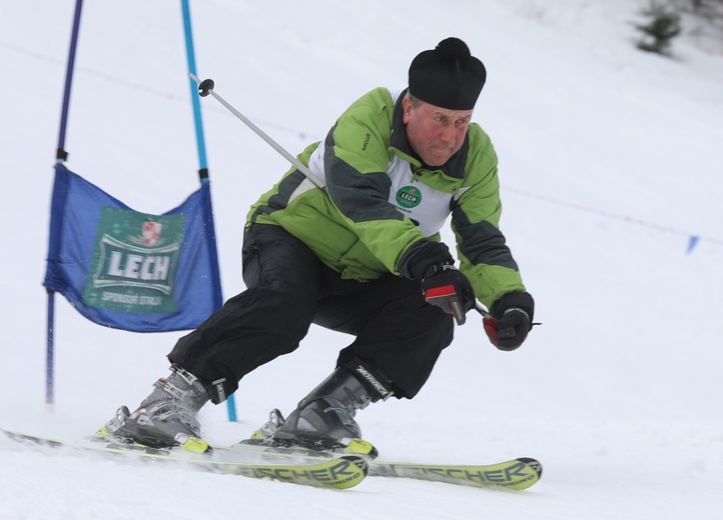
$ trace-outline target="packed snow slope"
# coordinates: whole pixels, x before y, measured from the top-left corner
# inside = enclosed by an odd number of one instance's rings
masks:
[[[521,456],[537,457],[546,465],[542,481],[528,492],[512,493],[421,482],[369,479],[351,491],[337,492],[149,466],[93,462],[71,455],[49,456],[0,439],[0,519],[261,518],[457,519],[463,517],[550,519],[705,518],[720,515],[723,459],[722,377],[723,297],[723,57],[704,53],[682,37],[671,60],[635,50],[633,22],[642,0],[509,0],[289,1],[210,0],[191,3],[199,75],[215,79],[216,91],[293,153],[324,136],[338,115],[357,97],[376,86],[405,87],[407,66],[415,55],[451,35],[463,38],[488,67],[488,79],[474,115],[498,148],[504,212],[501,224],[537,304],[537,326],[521,350],[499,353],[486,341],[479,317],[471,314],[417,399],[374,404],[357,415],[365,434],[387,459],[481,464]],[[0,419],[1,427],[72,439],[94,432],[122,403],[134,408],[167,369],[165,356],[181,333],[135,335],[90,324],[58,296],[56,327],[56,407],[50,414],[44,408],[46,294],[41,285],[45,264],[52,176],[74,2],[0,0],[1,142],[5,186],[0,193],[2,223]],[[198,187],[198,165],[179,2],[85,1],[66,141],[69,168],[139,211],[164,214]],[[287,162],[210,97],[202,102],[225,297],[242,291],[240,252],[243,223],[249,205],[287,170]],[[245,377],[237,394],[238,423],[227,422],[225,406],[207,406],[200,415],[209,441],[229,444],[248,436],[274,406],[287,412],[333,369],[336,354],[351,338],[313,327],[301,348]]]

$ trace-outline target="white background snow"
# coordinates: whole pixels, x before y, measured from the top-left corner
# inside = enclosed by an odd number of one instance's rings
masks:
[[[644,2],[629,0],[410,0],[365,2],[208,0],[191,3],[198,72],[216,81],[216,91],[293,153],[323,136],[347,105],[374,86],[404,87],[411,58],[451,34],[463,38],[488,67],[488,80],[474,117],[490,134],[499,154],[504,212],[502,226],[537,304],[536,327],[524,347],[512,353],[497,352],[485,338],[479,317],[473,314],[439,362],[428,384],[415,400],[378,403],[357,415],[365,433],[387,460],[482,463],[529,455],[544,462],[543,480],[529,491],[515,493],[413,481],[368,479],[352,491],[340,492],[144,465],[91,461],[71,455],[46,455],[0,438],[0,519],[255,518],[457,519],[463,517],[546,519],[713,518],[723,508],[723,346],[723,59],[682,39],[674,44],[675,60],[636,51],[632,23]],[[50,414],[44,408],[45,305],[44,274],[54,158],[74,1],[0,0],[0,158],[5,186],[0,191],[1,248],[0,301],[0,427],[71,439],[93,433],[122,403],[134,408],[167,369],[165,356],[181,333],[139,334],[104,329],[84,319],[60,296],[56,299],[56,407]],[[85,1],[66,143],[69,168],[141,212],[164,214],[196,189],[198,166],[179,1]],[[202,101],[224,293],[227,298],[244,289],[239,268],[242,228],[247,208],[288,169],[284,160],[210,97]],[[275,406],[287,412],[333,369],[336,354],[351,338],[314,327],[298,351],[259,369],[242,381],[237,397],[239,423],[227,422],[225,406],[207,406],[201,414],[207,440],[228,445],[249,435]],[[701,238],[689,253],[690,236]]]

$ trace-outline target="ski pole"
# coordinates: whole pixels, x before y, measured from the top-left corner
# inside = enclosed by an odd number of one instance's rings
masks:
[[[315,178],[311,171],[307,167],[248,119],[224,99],[214,91],[215,82],[211,79],[206,79],[202,81],[195,75],[189,72],[189,76],[197,83],[200,97],[207,97],[209,94],[222,104],[226,108],[273,148],[296,168],[300,171],[314,184],[321,189],[326,188],[323,184]]]
[[[479,302],[475,300],[475,310],[477,310],[484,318],[491,319],[492,317],[491,313]]]

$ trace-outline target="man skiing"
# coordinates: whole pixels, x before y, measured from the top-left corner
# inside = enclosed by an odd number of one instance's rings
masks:
[[[237,389],[240,379],[261,365],[296,349],[312,323],[356,337],[340,354],[332,374],[309,393],[286,420],[278,413],[252,437],[252,442],[277,446],[297,446],[321,450],[362,450],[373,457],[375,449],[361,440],[361,430],[354,419],[357,411],[388,397],[412,399],[426,382],[442,350],[452,342],[455,321],[461,325],[478,299],[491,310],[484,327],[491,342],[501,350],[514,350],[523,343],[531,327],[534,305],[498,225],[500,214],[496,155],[488,135],[470,118],[486,79],[485,67],[459,38],[446,38],[433,49],[421,52],[410,64],[408,88],[398,93],[380,87],[362,96],[339,117],[324,141],[310,145],[298,157],[314,176],[311,180],[294,166],[248,212],[243,249],[243,274],[247,289],[231,299],[196,330],[181,338],[168,356],[173,370],[168,378],[159,380],[135,413],[122,406],[101,433],[155,447],[177,446],[198,451],[209,449],[201,437],[197,413],[206,402],[221,403]],[[440,241],[440,229],[450,215],[460,262],[458,270],[448,247]]]

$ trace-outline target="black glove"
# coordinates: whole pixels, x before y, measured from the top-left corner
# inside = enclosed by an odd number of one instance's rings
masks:
[[[458,325],[464,324],[466,319],[465,312],[474,307],[475,301],[474,292],[468,279],[454,267],[454,261],[447,246],[443,243],[422,241],[415,248],[406,261],[406,270],[401,270],[413,279],[421,281],[422,288],[425,299],[428,303],[438,306],[445,312],[454,316]]]
[[[531,328],[534,310],[534,301],[531,295],[525,292],[509,293],[498,300],[492,307],[492,316],[483,318],[484,329],[490,340],[499,350],[510,351],[517,349],[526,338]]]
[[[458,325],[464,324],[466,320],[466,312],[473,308],[475,304],[475,296],[469,280],[452,263],[430,266],[422,281],[422,287],[425,300],[429,303],[439,307],[445,312],[453,315]]]

